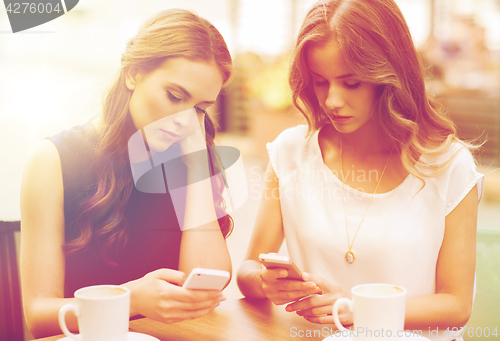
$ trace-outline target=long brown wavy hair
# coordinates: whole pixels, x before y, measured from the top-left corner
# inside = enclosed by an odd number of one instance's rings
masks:
[[[322,45],[335,38],[346,61],[360,81],[375,84],[377,88],[377,99],[374,110],[374,118],[379,122],[386,133],[395,141],[403,165],[408,172],[425,182],[423,178],[429,176],[436,176],[445,169],[450,160],[441,164],[426,162],[419,156],[435,156],[441,154],[454,142],[459,142],[471,151],[478,147],[457,139],[455,125],[442,108],[426,90],[423,65],[415,48],[406,22],[399,8],[393,0],[324,0],[316,3],[308,13],[301,27],[292,58],[289,75],[289,83],[292,91],[294,104],[306,118],[310,134],[326,124],[326,117],[316,97],[306,57],[306,50],[312,45]]]
[[[129,103],[132,93],[125,85],[125,76],[128,68],[140,68],[147,71],[153,71],[168,58],[182,57],[193,61],[208,62],[214,61],[222,74],[224,85],[230,80],[233,71],[232,60],[224,39],[217,29],[206,20],[187,10],[167,10],[159,13],[145,21],[136,36],[129,41],[121,59],[121,67],[117,78],[104,99],[103,112],[98,129],[98,142],[95,152],[95,164],[97,191],[79,206],[79,216],[75,223],[80,236],[65,245],[66,255],[71,254],[87,248],[91,242],[96,244],[103,259],[112,264],[118,253],[125,245],[127,238],[124,211],[134,185],[130,169],[127,145],[128,140],[135,130],[129,112]],[[212,179],[215,206],[217,211],[224,210],[225,204],[222,195],[224,185],[219,176]],[[216,128],[209,116],[205,114],[206,141],[208,153],[213,153],[214,139]],[[225,239],[231,233],[233,226],[232,218],[228,215],[223,215],[218,221]],[[210,159],[218,159],[216,155],[209,155]]]

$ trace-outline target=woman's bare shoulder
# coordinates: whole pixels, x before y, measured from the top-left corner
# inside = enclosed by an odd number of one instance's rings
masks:
[[[57,148],[51,140],[45,139],[34,145],[26,160],[23,176],[22,192],[28,194],[35,191],[50,192],[54,190],[58,191],[62,189],[62,173],[59,154]]]
[[[47,139],[43,139],[35,144],[32,149],[27,160],[31,162],[56,161],[59,161],[59,154],[56,146],[51,140]]]

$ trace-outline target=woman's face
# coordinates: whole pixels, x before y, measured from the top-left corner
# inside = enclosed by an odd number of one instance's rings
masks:
[[[193,61],[183,58],[168,58],[159,67],[148,73],[140,71],[134,74],[131,72],[127,73],[126,82],[127,88],[133,91],[129,104],[129,110],[136,129],[138,130],[150,125],[147,134],[147,142],[151,150],[161,151],[165,150],[173,143],[193,132],[193,127],[202,125],[205,112],[215,101],[223,85],[223,78],[216,64],[205,62]]]
[[[334,126],[336,130],[342,133],[350,133],[357,130],[368,122],[374,123],[372,116],[375,100],[375,85],[360,81],[348,66],[343,56],[335,39],[330,39],[325,45],[313,45],[307,49],[306,54],[308,65],[312,75],[314,91],[319,103],[327,117]]]

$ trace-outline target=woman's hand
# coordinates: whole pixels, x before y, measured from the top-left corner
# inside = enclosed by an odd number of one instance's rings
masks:
[[[137,280],[123,284],[131,290],[131,316],[140,314],[155,320],[166,323],[173,323],[188,319],[194,319],[210,313],[225,298],[220,291],[208,290],[194,290],[186,289],[181,287],[186,278],[184,273],[179,271],[168,269],[160,269],[149,273]]]
[[[186,113],[180,113],[176,115],[184,115],[186,116],[185,120],[188,121],[183,130],[183,136],[178,140],[179,146],[180,144],[183,160],[190,154],[203,150],[206,150],[206,140],[205,123],[204,121],[205,115],[199,115],[194,111],[190,111]]]
[[[260,270],[260,279],[263,291],[268,299],[277,305],[285,304],[319,292],[322,290],[313,282],[307,281],[304,282],[296,280],[289,280],[285,279],[287,276],[287,269],[268,269],[264,268]]]
[[[304,281],[309,281],[315,283],[321,290],[323,294],[311,296],[290,304],[286,306],[286,311],[291,312],[295,311],[298,315],[303,317],[310,322],[323,324],[328,323],[334,323],[332,313],[333,303],[338,299],[344,297],[350,298],[349,293],[345,291],[339,286],[327,281],[320,276],[312,275],[307,273],[303,273],[303,277]],[[344,306],[339,309],[339,321],[345,326],[353,324],[353,319],[352,314],[346,306]]]

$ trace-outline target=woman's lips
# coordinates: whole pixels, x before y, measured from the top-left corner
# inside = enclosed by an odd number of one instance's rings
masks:
[[[182,135],[173,133],[172,132],[161,129],[160,130],[163,134],[163,135],[169,139],[177,139]]]
[[[342,123],[348,121],[353,116],[341,116],[329,115],[329,118],[333,121]]]

